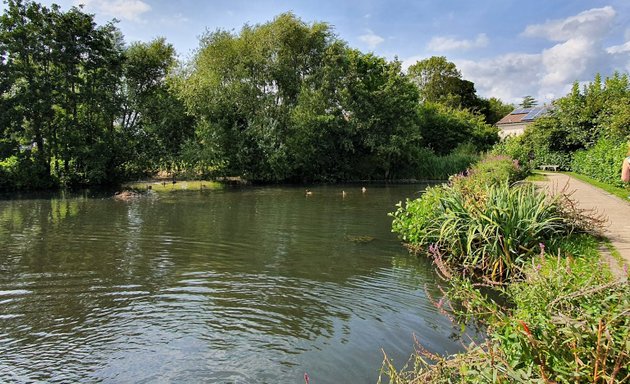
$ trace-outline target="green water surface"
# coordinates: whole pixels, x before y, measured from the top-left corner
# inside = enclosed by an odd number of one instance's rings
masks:
[[[435,291],[436,279],[430,264],[409,255],[390,231],[391,219],[387,215],[398,201],[418,195],[425,185],[371,186],[362,194],[360,185],[312,187],[309,197],[299,187],[257,187],[154,193],[122,202],[105,193],[88,193],[13,197],[0,200],[0,382],[104,382],[108,383],[165,382],[252,383],[303,383],[305,371],[314,383],[368,383],[377,381],[383,350],[401,366],[413,351],[413,334],[431,351],[452,352],[459,350],[458,342],[450,338],[454,328],[428,301],[424,290]]]

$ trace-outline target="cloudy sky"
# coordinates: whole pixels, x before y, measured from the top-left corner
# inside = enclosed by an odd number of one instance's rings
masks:
[[[84,4],[87,11],[95,14],[100,23],[116,18],[127,41],[146,41],[161,35],[174,45],[182,59],[189,57],[198,44],[198,37],[208,30],[224,29],[238,31],[244,23],[255,24],[271,20],[279,13],[291,11],[307,22],[322,21],[330,23],[339,37],[353,47],[392,59],[398,57],[407,66],[418,60],[441,54],[456,63],[466,79],[473,81],[479,94],[486,97],[495,96],[509,102],[520,102],[523,96],[532,95],[542,102],[565,95],[573,81],[591,81],[597,71],[605,75],[617,71],[630,72],[630,0],[530,0],[526,2],[507,0],[204,0],[56,0],[65,9],[73,5]]]

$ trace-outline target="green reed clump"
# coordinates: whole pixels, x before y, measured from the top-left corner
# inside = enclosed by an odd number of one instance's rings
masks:
[[[479,155],[469,148],[463,146],[449,154],[441,156],[437,155],[429,150],[423,151],[419,154],[419,158],[417,162],[416,171],[417,178],[427,180],[446,180],[452,175],[466,171],[471,165],[479,160]]]
[[[392,228],[410,248],[416,252],[440,251],[446,262],[457,267],[467,273],[495,281],[500,281],[514,272],[516,267],[520,266],[538,252],[538,244],[572,231],[574,225],[566,219],[561,204],[557,198],[551,198],[530,184],[514,185],[508,184],[519,177],[519,168],[509,158],[493,157],[483,161],[471,170],[468,176],[455,176],[449,185],[430,187],[420,199],[407,200],[405,204],[399,203],[397,210],[391,214],[393,218]]]

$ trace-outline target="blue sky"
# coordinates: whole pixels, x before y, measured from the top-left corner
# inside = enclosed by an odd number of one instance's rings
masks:
[[[103,23],[115,17],[127,41],[147,41],[161,35],[175,46],[181,59],[187,59],[198,45],[198,37],[208,30],[224,29],[238,31],[244,23],[257,24],[271,20],[281,12],[292,11],[306,22],[325,21],[332,25],[337,35],[353,47],[391,59],[398,57],[407,66],[418,60],[435,55],[442,55],[455,62],[465,78],[474,82],[479,94],[485,97],[496,96],[508,102],[518,102],[526,95],[534,95],[541,103],[565,95],[573,81],[585,82],[593,79],[595,73],[610,74],[615,70],[630,72],[630,0],[531,0],[527,2],[507,0],[364,0],[320,0],[316,1],[296,0],[206,0],[55,0],[64,10],[73,5],[84,4],[87,11],[95,14],[98,22]]]

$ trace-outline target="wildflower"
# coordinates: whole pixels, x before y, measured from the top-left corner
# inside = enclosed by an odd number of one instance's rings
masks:
[[[529,328],[525,322],[521,320],[518,320],[518,321],[521,325],[523,328],[525,332],[528,336],[531,336],[531,332]]]
[[[537,264],[535,268],[535,271],[538,272],[542,269],[542,265],[541,264]]]
[[[304,376],[305,384],[309,384],[310,382],[310,380],[308,375],[305,371]]]

